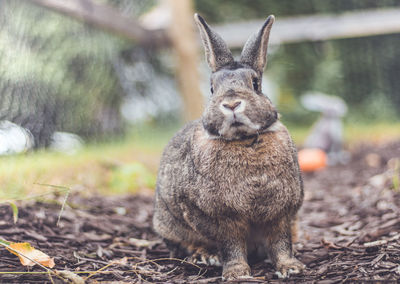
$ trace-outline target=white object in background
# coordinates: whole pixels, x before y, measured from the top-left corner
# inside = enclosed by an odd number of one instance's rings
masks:
[[[307,137],[304,144],[304,148],[318,148],[324,150],[328,155],[328,164],[333,165],[339,163],[347,163],[350,155],[343,150],[343,127],[341,118],[347,113],[347,106],[343,99],[341,98],[320,93],[308,93],[302,96],[300,100],[303,106],[307,109],[313,111],[321,112],[321,116],[315,124],[314,124],[310,133]]]
[[[328,95],[322,93],[314,92],[309,92],[304,95],[300,98],[302,105],[307,109],[311,111],[315,111],[323,113],[323,115],[327,115],[337,117],[343,117],[347,112],[347,106],[343,99],[340,98],[340,97]]]
[[[154,6],[151,10],[141,16],[139,20],[141,25],[146,28],[150,30],[164,29],[168,29],[170,27],[171,23],[171,12],[168,1],[164,0],[160,0],[158,4]]]
[[[72,133],[64,132],[54,132],[51,137],[51,142],[49,148],[52,150],[69,154],[73,154],[83,146],[83,140],[77,135]]]
[[[29,130],[22,127],[7,120],[2,120],[4,121],[0,121],[0,155],[8,155],[26,152],[27,151],[33,148],[34,144],[34,139],[32,134]]]

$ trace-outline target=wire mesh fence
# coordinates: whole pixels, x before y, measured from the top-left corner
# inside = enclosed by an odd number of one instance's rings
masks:
[[[117,42],[103,33],[83,24],[68,18],[37,7],[26,2],[27,1],[2,1],[1,13],[0,52],[0,119],[9,120],[31,131],[35,139],[36,147],[49,146],[51,136],[54,131],[64,131],[73,132],[84,136],[101,135],[118,132],[122,128],[120,115],[116,107],[121,99],[121,90],[111,64],[112,57],[117,55]]]
[[[156,55],[137,48],[121,39],[81,22],[31,4],[27,1],[9,0],[0,2],[0,120],[7,120],[27,129],[33,134],[35,147],[46,147],[51,143],[52,135],[55,131],[72,132],[89,139],[103,139],[121,134],[125,126],[120,109],[124,100],[129,100],[129,94],[146,97],[149,92],[153,93],[157,90],[149,90],[152,86],[158,71]],[[108,1],[122,13],[135,17],[141,13],[152,2],[137,0]],[[175,87],[170,85],[171,79],[166,81],[164,88],[176,95]],[[157,100],[162,106],[163,98],[154,98],[146,101],[148,104]],[[137,110],[132,109],[125,112],[133,117]],[[162,87],[162,79],[157,86]]]

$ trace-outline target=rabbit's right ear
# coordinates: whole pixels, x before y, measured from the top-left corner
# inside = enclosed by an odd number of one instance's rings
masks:
[[[240,62],[248,65],[252,67],[256,71],[262,75],[264,69],[267,62],[267,51],[270,32],[275,19],[274,15],[269,16],[259,32],[250,37],[246,43],[242,51],[241,58]]]
[[[194,16],[197,25],[200,31],[201,36],[203,44],[205,49],[206,59],[210,68],[214,72],[226,65],[234,61],[233,57],[231,52],[222,38],[218,34],[211,30],[207,23],[201,16],[196,13]]]

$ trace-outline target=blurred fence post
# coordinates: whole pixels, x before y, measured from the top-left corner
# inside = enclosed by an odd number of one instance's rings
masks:
[[[199,78],[198,41],[195,35],[193,15],[194,15],[192,0],[168,0],[172,18],[169,32],[172,44],[176,54],[177,66],[176,74],[180,90],[184,103],[184,116],[185,120],[193,120],[199,118],[202,113],[204,100],[200,90]]]

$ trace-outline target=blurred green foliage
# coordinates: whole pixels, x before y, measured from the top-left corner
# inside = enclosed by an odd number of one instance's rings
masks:
[[[155,188],[156,180],[156,175],[152,172],[147,169],[142,163],[136,162],[130,163],[119,166],[112,170],[110,179],[109,184],[110,191],[114,193],[124,193],[135,192],[139,189],[144,188]]]
[[[286,121],[300,123],[307,126],[316,115],[309,115],[301,108],[298,100],[299,96],[309,91],[316,91],[339,96],[345,99],[349,106],[348,120],[359,121],[400,120],[400,81],[397,76],[400,72],[400,39],[399,34],[342,39],[319,42],[306,42],[282,45],[269,57],[267,75],[272,77],[279,85],[279,101],[278,106]],[[312,14],[337,13],[365,9],[399,7],[399,0],[383,0],[379,1],[367,0],[255,0],[251,1],[239,0],[196,0],[196,10],[212,23],[266,18],[270,14],[274,14],[279,22],[279,17]]]

